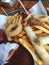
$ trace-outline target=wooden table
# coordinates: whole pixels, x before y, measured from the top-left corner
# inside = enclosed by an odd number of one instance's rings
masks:
[[[22,1],[25,7],[27,8],[31,8],[37,1],[28,1],[24,0],[26,1]],[[5,11],[7,12],[13,10],[20,8],[22,8],[22,6],[17,2],[15,6],[11,8],[5,8],[4,6]],[[45,7],[49,7],[49,3],[47,2],[43,2],[43,3]],[[0,6],[0,14],[4,13],[3,12]]]

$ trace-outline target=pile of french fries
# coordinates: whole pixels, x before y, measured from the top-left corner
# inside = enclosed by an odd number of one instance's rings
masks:
[[[9,41],[15,40],[14,41],[21,44],[21,46],[22,44],[24,48],[25,47],[30,53],[34,59],[35,63],[38,65],[43,65],[48,64],[49,65],[49,53],[48,55],[49,49],[49,41],[43,44],[43,42],[40,42],[39,38],[40,40],[40,37],[45,38],[43,36],[49,36],[49,20],[47,16],[43,15],[39,15],[35,16],[31,14],[33,13],[29,14],[27,17],[26,16],[24,20],[23,17],[17,13],[16,14],[12,16],[8,16],[6,20],[7,21],[3,28],[4,28],[4,30],[6,34]],[[44,39],[43,38],[43,40],[44,40]],[[41,45],[41,43],[42,43],[42,44]],[[49,38],[49,37],[48,37],[48,38]]]

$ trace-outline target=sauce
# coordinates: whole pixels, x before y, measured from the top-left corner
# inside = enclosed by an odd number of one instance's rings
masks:
[[[20,45],[21,46],[17,49],[12,57],[6,65],[34,65],[34,62],[32,57],[28,51],[22,46]]]

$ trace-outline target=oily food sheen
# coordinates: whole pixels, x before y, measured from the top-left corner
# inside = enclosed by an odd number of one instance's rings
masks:
[[[6,20],[7,21],[5,25],[4,26],[4,30],[8,39],[8,40],[12,41],[12,40],[20,44],[28,50],[32,56],[32,57],[37,65],[42,65],[49,64],[49,56],[48,51],[49,53],[49,47],[48,49],[49,45],[48,41],[46,41],[48,42],[43,44],[42,40],[45,40],[47,39],[47,35],[48,36],[49,36],[49,20],[45,15],[40,15],[34,16],[32,13],[27,16],[24,17],[17,13],[16,14],[12,16],[8,16]],[[48,37],[48,40],[49,38],[49,37]],[[44,38],[45,36],[45,39]]]

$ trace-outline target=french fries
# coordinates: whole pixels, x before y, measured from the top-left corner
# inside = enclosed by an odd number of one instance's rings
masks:
[[[35,30],[35,34],[42,34],[43,31],[41,30],[37,30],[36,32]]]
[[[48,35],[46,36],[42,36],[38,38],[42,46],[43,45],[48,45],[49,43],[49,36]]]
[[[49,53],[48,55],[49,49],[49,44],[48,46],[49,42],[49,19],[44,15],[38,15],[36,16],[32,15],[32,13],[28,15],[25,19],[22,20],[23,17],[21,16],[17,13],[16,14],[12,16],[8,16],[6,20],[7,20],[7,21],[3,28],[4,28],[4,30],[7,36],[7,38],[9,41],[13,41],[12,40],[23,45],[23,47],[25,47],[27,49],[34,59],[34,61],[35,61],[37,65],[42,65],[49,64]],[[29,24],[28,22],[30,18],[31,22]],[[14,54],[10,55],[9,59],[10,58],[12,58],[10,57]],[[24,20],[24,24],[23,22]]]
[[[43,46],[40,45],[38,45],[38,42],[40,44],[39,40],[37,40],[37,38],[35,34],[32,30],[30,26],[25,27],[25,31],[26,31],[27,35],[29,38],[32,44],[32,43],[36,51],[40,57],[44,61],[44,63],[49,64],[49,55]],[[37,40],[37,41],[36,40]]]
[[[41,30],[47,34],[49,34],[49,30],[48,30],[41,26],[33,26],[36,28]]]
[[[34,50],[33,46],[28,42],[21,38],[20,37],[19,41],[21,45],[22,45],[29,51],[33,58],[35,62],[39,65],[45,65],[43,63],[35,53]]]
[[[43,45],[45,49],[49,52],[49,45],[48,44],[44,44],[46,45]]]
[[[25,31],[21,31],[17,36],[19,37],[23,37],[25,35]]]
[[[44,27],[49,30],[49,25],[45,23],[44,22]]]

